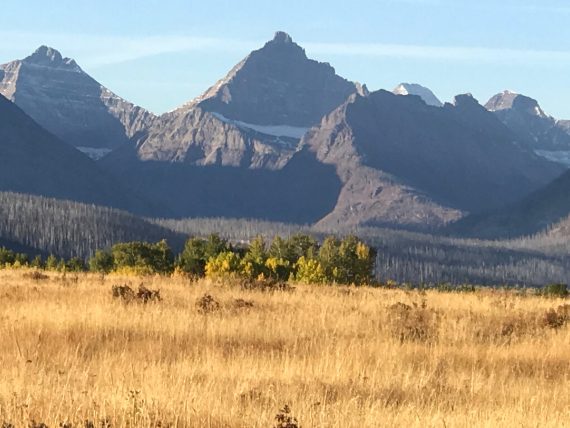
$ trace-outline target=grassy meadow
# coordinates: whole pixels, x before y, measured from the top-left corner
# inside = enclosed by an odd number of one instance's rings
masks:
[[[496,290],[480,290],[470,293],[423,292],[381,288],[295,285],[294,289],[282,291],[245,290],[237,286],[181,278],[100,276],[93,274],[57,274],[35,275],[25,270],[0,271],[0,426],[7,427],[264,427],[489,427],[570,427],[570,308],[564,300]],[[160,289],[161,301],[113,298],[112,285],[129,284],[136,291],[141,283],[150,289]]]

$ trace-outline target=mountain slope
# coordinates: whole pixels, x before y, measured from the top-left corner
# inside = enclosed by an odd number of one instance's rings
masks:
[[[420,97],[426,104],[437,107],[442,107],[443,103],[439,100],[431,90],[425,87],[418,84],[402,83],[391,92],[397,95],[415,95]]]
[[[116,183],[109,177],[90,159],[71,146],[61,141],[41,127],[15,105],[0,95],[0,190],[27,193],[74,200],[102,205],[143,210],[146,204],[121,189],[121,185]]]
[[[155,118],[152,114],[124,100],[111,92],[96,81],[81,69],[74,60],[62,57],[58,50],[43,46],[23,60],[17,60],[0,66],[0,94],[14,102],[43,127],[64,141],[74,146],[89,149],[98,149],[102,153],[123,144],[140,131],[148,126]]]
[[[447,104],[442,109],[427,105],[418,97],[401,97],[385,91],[377,91],[366,97],[354,95],[305,135],[302,144],[315,154],[321,162],[335,166],[344,186],[334,211],[321,222],[325,225],[351,223],[378,225],[404,226],[413,228],[442,225],[461,216],[461,211],[479,211],[519,199],[562,173],[562,168],[514,145],[515,138],[505,126],[468,95],[456,97],[455,105]]]
[[[510,238],[528,235],[546,231],[552,227],[559,231],[567,230],[568,219],[570,215],[570,172],[567,172],[544,187],[531,194],[519,202],[510,205],[498,210],[469,216],[451,225],[448,230],[452,233],[464,236],[477,237],[489,239]]]
[[[521,143],[532,149],[538,154],[544,157],[570,166],[570,130],[566,121],[558,121],[545,113],[535,99],[509,91],[505,91],[492,97],[485,106],[488,110],[493,112],[503,123],[517,135]]]
[[[107,248],[118,242],[137,241],[155,242],[165,238],[175,250],[180,250],[184,241],[184,235],[176,233],[122,211],[96,206],[36,196],[4,192],[0,192],[0,245],[5,245],[17,251],[33,248],[39,253],[47,254],[51,253],[61,257],[77,256],[84,258],[91,256],[97,249]]]
[[[310,60],[301,47],[294,43],[288,34],[280,32],[260,49],[253,52],[238,64],[223,78],[201,96],[172,112],[164,115],[142,136],[137,139],[136,157],[142,160],[184,162],[196,165],[217,165],[256,168],[278,169],[283,167],[296,151],[299,140],[309,127],[318,122],[322,116],[341,104],[350,94],[367,89],[337,76],[330,65]]]

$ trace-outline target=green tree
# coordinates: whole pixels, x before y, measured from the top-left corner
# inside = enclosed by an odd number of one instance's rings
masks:
[[[32,261],[31,260],[30,266],[37,269],[43,269],[44,267],[43,261],[41,256],[40,255],[36,255]]]
[[[192,238],[186,241],[184,248],[177,261],[177,266],[183,271],[190,274],[201,277],[205,275],[205,268],[207,260],[206,255],[206,250],[207,242],[200,238]],[[218,256],[217,255],[211,256],[212,257]]]
[[[4,247],[0,247],[0,267],[4,267],[8,265],[12,265],[15,261],[15,253],[12,251]]]
[[[325,239],[318,252],[318,260],[324,271],[327,283],[328,282],[334,283],[343,282],[338,280],[341,275],[341,267],[340,269],[341,262],[339,250],[340,242],[336,237],[330,236]]]
[[[66,269],[66,271],[73,272],[82,272],[86,270],[86,268],[84,260],[77,257],[74,257],[70,259],[65,263]]]
[[[279,259],[283,259],[293,263],[297,260],[295,253],[293,250],[289,241],[284,239],[278,235],[274,237],[274,238],[269,248],[268,253],[268,257],[273,258]]]
[[[317,255],[318,246],[316,240],[312,237],[308,235],[299,233],[292,236],[287,240],[288,250],[290,253],[290,257],[289,261],[293,263],[303,256],[307,258],[313,258]]]
[[[166,241],[164,240],[154,244],[143,242],[120,243],[113,246],[111,252],[116,270],[124,270],[131,271],[142,274],[155,274],[153,273],[166,274],[172,272],[173,268],[173,255]]]
[[[262,236],[258,236],[251,242],[247,251],[242,260],[242,274],[247,277],[252,279],[257,278],[260,276],[268,276],[269,272],[265,264],[267,257],[266,247],[265,242]]]
[[[46,260],[45,266],[46,270],[53,271],[57,271],[58,269],[58,261],[57,257],[52,254],[50,254]]]
[[[113,269],[114,265],[114,261],[113,256],[110,251],[104,250],[97,250],[94,255],[90,258],[89,263],[89,270],[93,272],[97,272],[106,274],[110,273]]]
[[[218,234],[210,234],[206,240],[204,251],[204,260],[206,261],[213,257],[217,257],[221,253],[226,252],[231,250],[231,249],[227,241],[219,236]]]

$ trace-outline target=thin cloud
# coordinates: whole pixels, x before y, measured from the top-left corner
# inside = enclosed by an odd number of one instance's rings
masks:
[[[82,66],[89,68],[103,67],[158,55],[189,52],[222,52],[245,55],[250,51],[263,45],[264,41],[241,40],[222,38],[165,35],[161,36],[135,37],[57,34],[12,33],[8,34],[0,32],[0,51],[7,52],[19,51],[30,52],[41,44],[48,44],[62,51],[64,55],[76,58]],[[450,61],[476,63],[516,63],[520,64],[561,63],[570,63],[570,51],[513,49],[478,47],[414,45],[375,43],[326,43],[312,42],[308,43],[298,42],[308,50],[309,55],[324,56],[351,56],[396,58],[405,59]]]
[[[527,50],[492,48],[416,45],[387,44],[375,43],[357,43],[353,44],[337,43],[306,43],[307,50],[315,54],[326,55],[405,58],[431,60],[449,60],[465,62],[522,63],[561,62],[570,62],[570,51],[534,50]]]
[[[49,45],[61,51],[64,56],[72,57],[78,60],[82,66],[93,68],[117,64],[163,54],[197,51],[242,52],[247,52],[257,46],[254,42],[241,41],[232,39],[184,36],[169,36],[171,35],[140,37],[106,36],[66,34],[10,33],[0,32],[0,51],[11,52],[17,51],[29,53],[42,44]]]

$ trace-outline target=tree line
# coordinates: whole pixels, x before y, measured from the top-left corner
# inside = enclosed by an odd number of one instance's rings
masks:
[[[234,244],[216,234],[212,234],[205,238],[194,237],[187,240],[182,251],[176,257],[165,239],[152,243],[139,241],[118,243],[106,250],[98,250],[86,262],[81,258],[59,259],[52,254],[44,260],[40,255],[30,259],[26,254],[16,253],[5,248],[0,248],[0,266],[9,267],[29,266],[40,269],[75,272],[88,271],[106,274],[114,272],[138,275],[183,273],[195,278],[207,277],[215,279],[240,278],[255,280],[296,281],[312,284],[327,283],[363,285],[374,283],[375,251],[355,236],[348,236],[342,239],[329,235],[321,244],[310,235],[298,234],[285,238],[277,236],[269,243],[260,235],[247,244]]]

